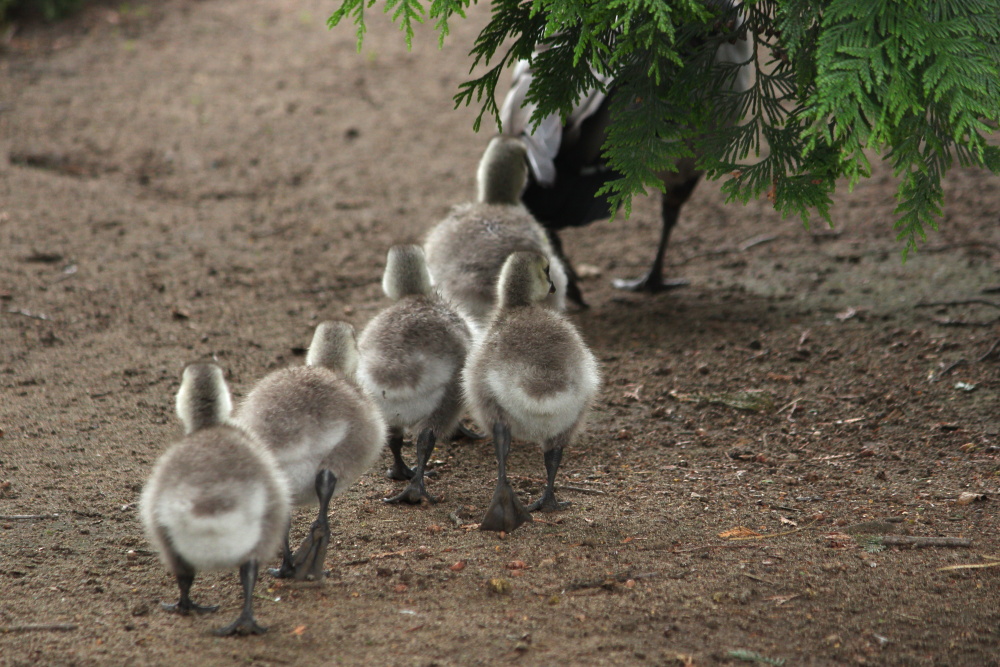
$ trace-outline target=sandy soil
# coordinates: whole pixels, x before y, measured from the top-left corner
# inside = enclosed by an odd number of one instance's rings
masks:
[[[687,289],[653,297],[618,293],[608,287],[611,277],[637,275],[647,263],[657,227],[657,198],[637,202],[632,220],[600,223],[564,236],[571,257],[600,274],[583,285],[593,308],[572,315],[601,361],[607,379],[590,426],[566,456],[558,482],[572,507],[504,537],[470,530],[488,503],[495,467],[490,441],[440,445],[429,490],[444,501],[415,508],[382,504],[400,485],[383,478],[384,461],[335,504],[329,580],[323,587],[290,587],[263,576],[255,609],[267,636],[217,639],[209,631],[236,615],[240,598],[236,573],[209,574],[195,581],[196,600],[223,606],[215,617],[178,618],[159,609],[177,590],[142,535],[134,504],[155,459],[180,432],[172,404],[184,363],[215,358],[239,396],[267,371],[297,363],[317,321],[340,317],[360,327],[385,304],[378,281],[388,245],[419,238],[452,204],[472,198],[475,164],[489,136],[472,133],[472,110],[452,111],[451,96],[467,73],[466,53],[489,12],[479,6],[440,52],[429,29],[406,51],[400,33],[376,12],[361,55],[351,29],[326,30],[323,20],[335,5],[313,0],[170,0],[158,3],[98,4],[61,26],[20,26],[0,60],[0,665],[226,664],[736,664],[738,650],[790,664],[1000,665],[1000,568],[944,569],[998,561],[1000,297],[1000,181],[979,172],[956,171],[947,179],[948,215],[920,253],[903,265],[891,230],[894,183],[880,164],[873,179],[838,197],[833,232],[778,218],[765,201],[744,208],[724,204],[715,182],[700,185],[677,228],[668,271],[692,279]],[[544,471],[537,447],[518,444],[511,460],[516,487],[536,497]],[[972,548],[878,546],[871,535],[968,537]],[[774,408],[758,412],[725,404],[732,393],[766,391]],[[311,519],[303,509],[296,532]]]

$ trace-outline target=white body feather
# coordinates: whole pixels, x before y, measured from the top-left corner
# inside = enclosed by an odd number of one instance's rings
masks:
[[[264,378],[246,398],[237,411],[237,422],[256,435],[273,454],[287,479],[293,501],[297,505],[316,504],[318,500],[315,489],[316,474],[321,469],[329,469],[337,479],[334,496],[341,495],[378,460],[386,435],[386,425],[380,412],[365,393],[335,372],[323,367],[305,366],[278,371]]]
[[[296,505],[318,504],[318,499],[315,490],[316,471],[321,467],[325,455],[342,443],[349,429],[349,424],[344,420],[324,425],[323,429],[316,432],[302,434],[288,446],[275,452],[275,457],[288,480],[292,501]],[[334,496],[346,491],[356,478],[345,478],[341,484],[341,475],[338,475],[338,482]],[[365,467],[363,462],[358,468]]]
[[[450,359],[437,359],[424,354],[416,354],[407,359],[406,363],[419,366],[422,370],[418,384],[412,387],[389,387],[376,381],[369,369],[374,360],[362,356],[358,369],[357,380],[359,384],[373,399],[380,409],[390,427],[408,428],[427,418],[440,404],[448,385],[452,382],[456,369],[456,364]]]
[[[193,498],[201,490],[182,483],[163,491],[155,501],[148,501],[149,519],[165,529],[172,547],[178,555],[197,570],[224,570],[239,566],[250,558],[260,542],[266,507],[266,490],[260,484],[247,488],[216,488],[240,500],[228,511],[204,515],[195,512]]]
[[[527,148],[527,160],[535,180],[544,187],[553,187],[557,176],[554,161],[559,152],[564,134],[572,135],[584,121],[597,111],[606,98],[606,92],[613,82],[611,78],[593,71],[593,75],[601,84],[600,88],[591,88],[583,93],[564,122],[559,113],[546,116],[534,129],[531,119],[537,108],[537,104],[527,101],[528,91],[533,82],[533,71],[529,60],[521,60],[516,63],[512,70],[512,85],[499,111],[503,135],[521,138]],[[731,44],[727,42],[718,47],[715,56],[716,62],[746,63],[752,54],[753,42],[749,39],[743,39]],[[747,64],[740,68],[730,87],[733,92],[744,92],[752,86],[753,65]],[[715,3],[730,9],[735,0],[719,0]],[[737,22],[742,25],[744,18],[740,15]]]
[[[519,60],[513,68],[511,88],[504,100],[500,112],[503,135],[518,136],[523,140],[527,148],[527,159],[532,173],[540,184],[547,187],[553,186],[556,180],[556,169],[554,160],[561,146],[564,125],[560,114],[552,114],[546,117],[533,129],[531,119],[538,105],[527,100],[528,89],[533,81],[533,71],[528,60]],[[567,129],[576,127],[597,110],[606,98],[605,92],[597,88],[592,88],[582,95],[572,110],[566,122]],[[592,72],[606,90],[613,80],[609,77]]]
[[[563,315],[539,304],[551,289],[547,260],[540,253],[521,252],[512,254],[506,261],[498,281],[500,298],[487,331],[474,347],[463,372],[463,386],[467,401],[477,420],[488,428],[500,422],[507,423],[514,437],[539,443],[543,449],[562,447],[570,441],[581,426],[600,385],[600,376],[597,361],[577,330]]]
[[[579,423],[581,414],[587,409],[600,384],[599,374],[596,359],[588,352],[581,361],[575,382],[562,391],[550,393],[540,397],[529,395],[522,387],[524,378],[530,373],[530,369],[515,364],[490,368],[486,375],[486,384],[497,402],[507,415],[512,435],[518,438],[535,442],[543,442],[569,431]]]
[[[196,570],[217,570],[234,568],[253,558],[264,560],[274,555],[290,511],[288,484],[272,454],[248,434],[225,423],[223,429],[199,430],[171,448],[159,459],[140,497],[139,512],[147,536],[167,567],[174,571],[179,556]]]

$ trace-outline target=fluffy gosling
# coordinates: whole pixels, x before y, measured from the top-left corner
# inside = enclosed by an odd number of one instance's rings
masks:
[[[383,278],[383,291],[396,302],[381,312],[363,329],[359,341],[360,360],[357,375],[359,384],[376,400],[389,426],[389,446],[394,458],[393,465],[386,473],[391,479],[410,481],[403,491],[385,502],[419,504],[423,498],[436,502],[426,491],[424,478],[425,468],[438,438],[451,438],[458,426],[464,405],[461,392],[461,376],[471,339],[470,331],[462,317],[432,288],[423,250],[416,245],[399,245],[390,249]],[[412,471],[402,460],[401,451],[405,429],[417,433],[417,463]]]
[[[320,510],[308,533],[295,553],[291,554],[287,525],[284,536],[281,567],[271,571],[275,577],[320,580],[325,574],[323,567],[330,539],[328,513],[330,500],[343,492],[375,463],[385,442],[386,425],[378,409],[352,381],[358,361],[357,346],[353,326],[342,322],[323,322],[317,327],[307,355],[305,366],[276,371],[259,382],[238,409],[236,420],[260,439],[272,451],[288,481],[293,503],[299,505],[318,503]]]
[[[552,247],[544,229],[519,201],[528,175],[525,146],[520,139],[500,136],[492,139],[481,160],[477,176],[479,193],[477,202],[459,205],[453,208],[447,217],[430,231],[424,244],[428,267],[435,283],[444,297],[453,303],[478,327],[486,325],[496,300],[497,279],[506,256],[517,251],[536,251],[546,256],[551,264],[550,272],[555,291],[543,301],[558,310],[564,310],[567,280],[565,269]]]
[[[180,592],[178,603],[162,605],[165,609],[182,614],[214,612],[219,607],[198,605],[189,598],[196,571],[226,569],[239,566],[243,592],[243,608],[237,620],[214,632],[219,636],[261,634],[268,630],[255,621],[251,599],[257,579],[259,562],[273,557],[289,520],[290,505],[287,486],[271,453],[250,434],[230,422],[231,399],[220,368],[210,364],[199,364],[186,367],[176,401],[177,413],[184,425],[186,435],[158,460],[140,498],[140,515],[147,535],[169,571],[175,575]]]
[[[574,326],[561,314],[541,305],[555,289],[551,279],[548,258],[536,252],[514,252],[504,263],[498,282],[499,299],[487,330],[470,354],[463,376],[465,394],[471,410],[479,422],[492,430],[498,465],[498,478],[493,498],[480,526],[482,530],[510,532],[531,519],[530,510],[554,511],[568,505],[555,500],[554,481],[564,450],[581,427],[589,407],[599,388],[600,380],[597,362]],[[541,444],[548,479],[542,497],[525,509],[506,479],[506,462],[512,436]]]

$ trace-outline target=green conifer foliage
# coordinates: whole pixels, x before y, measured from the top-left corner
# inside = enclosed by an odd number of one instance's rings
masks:
[[[471,53],[472,68],[485,63],[487,72],[461,85],[454,101],[481,106],[475,129],[487,114],[499,121],[495,90],[508,65],[534,55],[535,81],[528,98],[537,104],[536,121],[551,113],[567,114],[582,91],[599,84],[593,72],[614,78],[615,94],[605,156],[621,177],[607,184],[613,201],[629,212],[632,195],[663,185],[655,173],[671,166],[678,157],[694,155],[711,178],[722,178],[727,199],[744,202],[765,195],[783,215],[799,215],[807,225],[813,211],[829,222],[830,196],[842,176],[851,188],[870,173],[870,155],[889,161],[899,182],[896,228],[905,257],[937,222],[943,203],[942,177],[955,162],[1000,173],[1000,149],[993,140],[1000,117],[1000,0],[748,0],[734,10],[713,0],[493,0],[491,20],[478,37]],[[399,25],[409,46],[415,23],[432,19],[443,43],[453,16],[463,17],[472,0],[383,0],[384,9]],[[739,94],[727,89],[740,64],[714,62],[719,44],[741,38],[753,39],[754,85]],[[344,0],[328,21],[331,28],[348,18],[356,24],[359,49],[365,33],[365,13],[377,0]],[[731,127],[717,122],[726,116],[744,119]]]

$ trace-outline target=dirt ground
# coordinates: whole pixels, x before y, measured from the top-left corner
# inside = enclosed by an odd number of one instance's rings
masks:
[[[1000,472],[1000,345],[1000,181],[981,172],[957,171],[948,177],[946,219],[904,266],[891,230],[894,182],[881,164],[872,179],[838,196],[833,231],[779,218],[764,200],[745,207],[724,204],[717,183],[702,183],[682,215],[668,259],[670,275],[691,278],[690,287],[654,297],[615,292],[609,279],[637,275],[649,260],[658,225],[658,197],[638,201],[632,219],[598,223],[563,237],[571,258],[599,274],[583,284],[592,309],[572,314],[603,365],[605,384],[589,428],[564,457],[559,494],[573,506],[504,537],[473,530],[489,499],[496,469],[490,441],[443,443],[434,456],[438,473],[427,485],[440,504],[398,508],[380,502],[401,486],[382,477],[383,462],[334,504],[329,580],[321,587],[284,586],[263,575],[254,605],[268,635],[218,639],[209,631],[233,619],[241,600],[236,573],[207,574],[195,580],[194,599],[223,607],[214,617],[177,617],[160,610],[177,590],[141,533],[135,502],[156,458],[180,431],[172,406],[184,364],[215,358],[240,397],[267,371],[298,363],[317,321],[343,318],[360,327],[386,303],[379,284],[386,248],[395,242],[416,240],[455,203],[472,198],[475,166],[489,135],[472,133],[473,110],[452,110],[451,96],[467,75],[467,52],[489,9],[478,6],[439,52],[431,30],[423,30],[408,53],[399,32],[375,10],[361,55],[350,27],[328,31],[323,23],[336,4],[309,0],[172,0],[94,5],[63,25],[20,25],[0,58],[0,665],[263,664],[467,665],[476,664],[761,664],[1000,665],[1000,567],[1000,523],[996,509]],[[536,498],[544,471],[537,447],[516,443],[511,465],[517,489]],[[886,546],[886,535],[969,538],[971,548]],[[762,411],[737,409],[731,399],[746,391],[766,392],[774,405]],[[297,514],[297,535],[311,520],[311,509]]]

